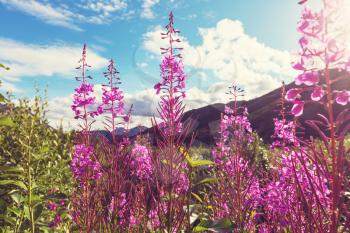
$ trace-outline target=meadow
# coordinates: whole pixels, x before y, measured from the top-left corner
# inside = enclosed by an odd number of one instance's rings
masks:
[[[341,0],[324,0],[323,8],[315,12],[307,7],[307,1],[299,2],[303,7],[297,29],[300,33],[298,60],[291,66],[300,73],[295,80],[296,87],[291,89],[282,86],[279,101],[279,117],[274,119],[274,133],[270,144],[262,141],[249,122],[249,109],[237,103],[244,91],[237,85],[228,84],[227,89],[233,104],[227,104],[222,114],[215,145],[208,147],[196,147],[191,144],[197,135],[191,133],[192,121],[182,121],[186,108],[183,102],[186,97],[186,80],[179,32],[174,26],[175,17],[171,12],[165,27],[166,32],[159,35],[169,46],[160,49],[162,56],[159,82],[154,84],[154,92],[161,98],[152,123],[153,137],[143,133],[129,138],[129,124],[134,112],[124,104],[124,93],[120,86],[122,78],[112,58],[104,71],[105,82],[102,86],[102,100],[94,97],[95,87],[91,82],[88,45],[84,45],[78,67],[81,75],[75,78],[77,83],[72,102],[71,109],[80,125],[78,129],[68,132],[61,128],[50,127],[46,117],[47,105],[45,99],[38,96],[33,100],[23,99],[16,101],[5,95],[0,95],[0,232],[166,232],[270,232],[314,232],[323,233],[350,232],[350,89],[335,89],[334,83],[350,78],[350,57],[336,27],[337,13]],[[315,119],[309,120],[305,123],[314,131],[317,137],[303,137],[298,135],[299,119],[312,102],[322,109]],[[102,119],[109,138],[91,129],[98,119]],[[2,64],[1,69],[11,69]],[[121,127],[124,133],[116,133]]]

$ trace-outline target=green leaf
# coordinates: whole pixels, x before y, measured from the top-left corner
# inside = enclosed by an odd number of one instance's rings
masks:
[[[41,148],[40,149],[38,153],[39,155],[43,155],[48,153],[50,151],[50,147],[49,146],[45,146]]]
[[[6,99],[5,98],[1,93],[0,96],[0,103],[6,102],[5,101]]]
[[[33,208],[34,207],[37,205],[41,204],[42,202],[42,200],[40,196],[34,195],[33,195],[31,200]]]
[[[1,186],[10,185],[14,185],[26,190],[27,190],[27,188],[25,184],[21,181],[11,180],[0,180],[0,186],[3,185]]]
[[[0,180],[4,178],[15,177],[22,178],[25,176],[23,174],[13,173],[6,173],[4,174],[0,174]]]
[[[53,229],[47,226],[39,226],[39,228],[42,232],[47,233],[48,233]]]
[[[199,225],[197,226],[191,231],[196,232],[204,232],[210,230],[207,228]]]
[[[33,214],[34,220],[35,221],[39,218],[43,211],[43,205],[41,204],[37,205],[36,205],[33,210]]]
[[[201,185],[202,184],[215,182],[219,181],[219,178],[213,177],[208,177],[210,178],[205,178],[196,184],[197,185]]]
[[[193,167],[206,166],[210,166],[215,164],[215,163],[209,160],[192,160],[191,166]]]
[[[20,193],[16,192],[16,193],[11,194],[11,198],[14,199],[12,200],[18,204],[23,202],[25,200],[25,196],[24,198]]]
[[[7,207],[7,206],[6,202],[2,199],[0,199],[0,213],[4,213],[6,211]]]
[[[5,172],[24,172],[24,169],[21,167],[12,167],[0,166],[0,171]]]
[[[192,160],[191,156],[189,154],[185,149],[181,147],[180,150],[182,154],[183,152],[183,154],[185,158],[185,159],[189,165],[193,168],[203,166],[210,166],[215,164],[215,163],[209,160]]]
[[[4,65],[0,63],[0,68],[7,69],[5,70],[10,70],[10,68],[5,66],[6,65]]]
[[[16,215],[18,217],[20,217],[21,211],[19,208],[13,207],[9,207],[7,210],[7,211],[12,213]]]
[[[24,215],[29,221],[30,218],[30,214],[29,207],[26,205],[24,205]]]
[[[14,167],[0,166],[0,171],[4,173],[2,174],[0,174],[0,180],[4,178],[13,177],[19,177],[19,178],[23,177],[23,175],[24,169],[21,167]]]
[[[203,201],[200,197],[200,196],[193,192],[190,193],[201,203],[203,203]]]
[[[192,230],[195,232],[201,232],[205,231],[218,232],[230,232],[234,229],[234,225],[232,223],[229,219],[220,219],[222,220],[213,221],[207,220],[209,221],[203,221],[197,226]]]
[[[0,117],[0,126],[4,126],[13,127],[15,125],[11,118],[8,116],[4,116]]]
[[[9,217],[5,215],[0,214],[0,219],[4,220],[4,221],[13,226],[17,223],[16,222],[14,218],[13,217]]]

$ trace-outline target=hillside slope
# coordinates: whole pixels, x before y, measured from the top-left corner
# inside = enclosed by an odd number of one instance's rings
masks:
[[[247,101],[239,101],[238,105],[247,107],[249,114],[249,119],[252,125],[253,130],[257,132],[262,139],[267,143],[271,142],[271,137],[274,129],[273,118],[278,117],[280,109],[280,102],[282,86],[260,97]],[[223,112],[225,104],[221,103],[218,103],[187,111],[184,115],[183,121],[190,121],[193,125],[191,132],[196,134],[194,145],[213,145],[215,141],[222,112]],[[317,114],[320,113],[325,114],[324,106],[318,103],[310,102],[305,105],[304,113],[298,120],[298,132],[299,136],[307,138],[311,136],[317,137],[317,133],[304,122],[311,119],[318,119]],[[350,90],[350,76],[334,82],[333,87],[338,90],[342,90],[345,89]],[[335,105],[335,112],[337,114],[347,106],[343,107],[339,105]],[[151,128],[143,132],[148,134],[153,135],[155,129]],[[292,106],[290,103],[286,103],[286,110],[288,113]],[[295,87],[294,83],[286,85],[286,90]],[[305,93],[302,99],[310,99],[309,94],[311,93]],[[338,77],[339,73],[336,71],[332,71],[333,77]],[[321,83],[325,81],[321,78]],[[232,104],[232,102],[227,104]]]

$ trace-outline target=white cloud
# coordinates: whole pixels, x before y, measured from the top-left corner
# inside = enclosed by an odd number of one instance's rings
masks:
[[[90,0],[85,4],[85,8],[91,10],[95,12],[101,13],[106,16],[109,16],[111,13],[127,8],[127,4],[125,1],[121,0],[112,0],[108,1],[102,0]]]
[[[78,7],[93,13],[97,15],[87,16],[81,14],[77,17],[83,22],[84,22],[96,24],[102,24],[109,23],[112,19],[116,18],[123,19],[128,19],[132,15],[132,11],[124,11],[127,9],[128,5],[125,0],[81,0],[81,4],[77,4]],[[122,12],[118,17],[114,17],[113,13],[117,13],[115,12]]]
[[[144,62],[139,62],[141,63],[136,63],[136,66],[140,69],[146,68],[148,65],[148,63]]]
[[[154,90],[150,89],[146,89],[137,93],[133,95],[125,94],[125,98],[126,110],[133,104],[132,116],[131,118],[130,127],[135,127],[141,125],[148,127],[152,126],[151,125],[151,119],[156,111],[155,106],[156,108],[159,97],[156,95]],[[62,123],[65,129],[79,129],[79,125],[82,121],[74,119],[74,114],[71,109],[73,98],[72,94],[68,96],[57,97],[52,99],[48,101],[49,106],[47,116],[49,120],[50,125],[56,127]],[[92,129],[104,129],[103,116],[97,117]],[[102,95],[101,85],[94,85],[94,95],[99,103]],[[157,120],[159,120],[156,113],[155,115]]]
[[[83,31],[80,27],[74,24],[73,21],[74,13],[64,8],[54,7],[47,3],[43,3],[38,1],[32,0],[0,0],[0,2],[10,7],[35,17],[41,20],[46,23],[53,25],[61,26],[67,28],[79,31]]]
[[[152,9],[154,5],[158,4],[160,0],[143,0],[142,7],[141,18],[151,19],[155,17],[154,13]]]
[[[81,56],[82,47],[74,45],[62,44],[40,45],[28,44],[0,37],[0,62],[10,67],[11,69],[7,71],[2,69],[0,71],[0,76],[4,83],[7,82],[7,86],[13,86],[15,81],[19,81],[22,77],[31,76],[47,76],[60,75],[64,77],[72,77],[76,72],[75,67]],[[95,52],[88,48],[87,52],[88,56],[88,62],[94,69],[98,69],[104,67],[108,64],[108,60],[102,57]]]
[[[7,93],[7,91],[12,93],[16,92],[17,93],[22,93],[23,91],[22,89],[18,88],[15,84],[15,83],[2,80],[1,82],[0,89],[1,90],[5,90]]]
[[[168,45],[168,41],[164,39],[161,39],[161,33],[165,31],[164,30],[160,25],[157,25],[152,31],[146,32],[143,36],[143,48],[144,48],[148,51],[156,55],[158,55],[158,59],[159,58],[161,57],[161,53],[160,48],[166,48],[170,45]],[[185,37],[179,36],[179,39],[182,41],[180,46],[184,49],[184,62],[186,66],[197,67],[202,63],[198,48],[194,47],[192,47],[189,43]]]
[[[51,4],[46,1],[26,0],[0,0],[1,3],[13,9],[20,11],[37,18],[43,22],[52,25],[59,26],[78,31],[83,31],[83,29],[76,24],[80,23],[105,24],[111,21],[115,17],[112,17],[112,13],[118,12],[127,9],[127,3],[123,0],[110,0],[106,1],[102,0],[81,0],[77,3],[68,5],[61,3]],[[118,18],[127,19],[133,14],[131,11],[125,12]],[[82,9],[86,10],[88,14],[77,13]]]
[[[259,96],[279,86],[282,80],[290,81],[295,77],[295,73],[291,67],[291,55],[287,52],[269,47],[260,42],[255,38],[246,34],[243,27],[242,22],[228,19],[223,19],[217,23],[215,27],[209,28],[199,28],[199,34],[202,39],[202,43],[197,46],[192,46],[185,38],[181,37],[182,41],[181,45],[184,49],[183,53],[185,66],[195,69],[211,71],[219,81],[227,83],[219,90],[225,92],[228,86],[234,82],[244,87],[248,99]],[[160,47],[166,46],[166,41],[161,39],[160,33],[162,32],[162,28],[158,25],[152,31],[145,33],[143,37],[144,41],[143,45],[146,50],[155,54],[160,54]],[[211,101],[223,102],[218,99],[208,98]],[[203,101],[202,98],[198,97],[199,102]],[[201,91],[198,88],[197,92]]]

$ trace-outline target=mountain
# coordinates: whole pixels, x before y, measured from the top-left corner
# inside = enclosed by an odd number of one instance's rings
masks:
[[[144,126],[139,126],[129,129],[129,130],[127,134],[130,138],[134,138],[138,135],[144,133],[148,128]],[[109,140],[110,141],[112,141],[112,135],[109,131],[105,130],[97,130],[93,132],[93,134],[98,136],[102,136]],[[126,134],[124,128],[120,127],[119,127],[114,131],[116,131],[116,135],[120,136]]]
[[[249,114],[249,119],[253,128],[266,143],[270,143],[274,128],[273,118],[279,117],[280,108],[280,103],[282,87],[280,87],[264,95],[254,99],[246,101],[239,101],[237,106],[243,106],[247,107]],[[202,145],[212,146],[215,142],[222,113],[223,113],[225,104],[221,103],[217,103],[188,111],[184,114],[183,121],[188,123],[189,121],[193,124],[190,134],[186,141],[190,141],[193,132],[195,134],[195,138],[193,142],[193,146]],[[299,126],[297,132],[300,137],[308,138],[311,136],[318,137],[316,131],[305,122],[312,119],[320,119],[317,115],[319,113],[326,114],[326,112],[323,105],[311,101],[305,104],[304,113],[298,120],[298,124]],[[347,75],[346,78],[339,80],[334,79],[333,88],[337,90],[341,90],[345,89],[350,90],[350,76],[345,73],[340,73],[337,71],[331,71],[331,77],[339,77],[339,75]],[[334,108],[336,115],[347,107],[349,109],[349,105],[343,107],[335,103]],[[152,127],[144,131],[145,134],[153,135],[155,130]],[[291,110],[291,103],[286,102],[285,108],[287,113]],[[292,83],[285,86],[286,90],[296,87],[295,83]],[[301,99],[310,99],[310,93],[304,93]],[[324,77],[321,77],[320,82],[324,83]],[[290,114],[286,118],[293,119]],[[232,105],[233,101],[227,104]]]

